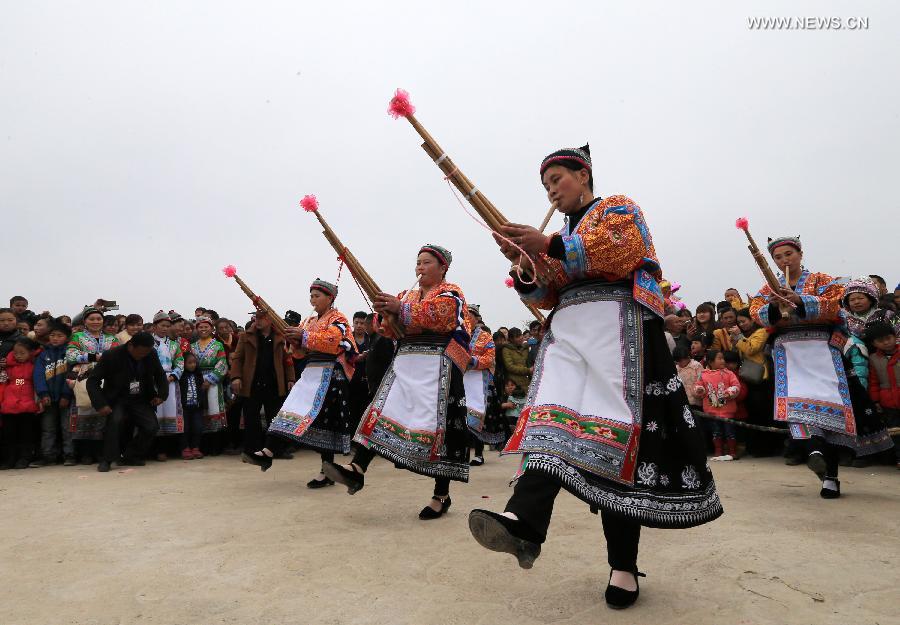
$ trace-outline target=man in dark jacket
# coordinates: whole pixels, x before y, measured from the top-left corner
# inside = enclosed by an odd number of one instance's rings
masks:
[[[263,446],[262,426],[260,420],[260,410],[264,409],[267,422],[271,422],[279,411],[295,381],[293,363],[285,351],[285,342],[283,337],[273,331],[270,317],[259,311],[251,328],[240,336],[232,357],[231,376],[231,386],[235,394],[243,398],[244,430],[243,448],[246,453],[251,454]]]
[[[98,471],[103,472],[109,471],[111,462],[120,458],[119,437],[129,418],[138,431],[123,453],[119,464],[138,466],[144,465],[144,456],[159,428],[155,408],[166,400],[169,389],[168,380],[157,355],[153,336],[146,332],[139,332],[125,345],[116,347],[104,353],[97,365],[91,372],[87,382],[87,390],[93,407],[102,416],[108,417],[104,432],[103,458],[98,465]]]

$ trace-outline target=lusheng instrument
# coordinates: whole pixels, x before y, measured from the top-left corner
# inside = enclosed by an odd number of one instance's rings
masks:
[[[781,312],[782,318],[789,318],[792,308],[796,308],[794,304],[780,296],[781,285],[774,273],[769,266],[767,260],[756,244],[752,236],[749,232],[749,223],[747,218],[742,217],[736,220],[735,226],[744,232],[749,242],[748,248],[757,264],[767,284],[778,301],[778,305]],[[785,284],[790,287],[789,269],[785,268]]]
[[[390,102],[388,112],[396,119],[404,116],[423,139],[422,147],[438,166],[452,184],[468,201],[492,231],[502,235],[501,226],[508,224],[509,220],[490,202],[458,168],[425,128],[414,116],[415,108],[410,101],[408,93],[399,88]],[[540,263],[525,255],[534,266],[535,279],[545,280],[549,270]],[[525,305],[539,321],[544,322],[545,317],[539,310],[530,304]]]
[[[289,327],[285,320],[281,318],[267,302],[255,293],[237,274],[237,268],[233,265],[229,265],[222,269],[226,277],[233,278],[241,289],[248,297],[258,311],[267,314],[271,321],[273,329],[284,338],[285,330]]]
[[[323,234],[336,252],[340,261],[345,265],[370,302],[374,300],[377,294],[383,292],[351,252],[344,245],[330,226],[324,219],[319,211],[318,202],[314,195],[307,195],[300,202],[301,207],[307,212],[313,213],[323,228]],[[398,337],[402,337],[406,334],[403,326],[394,315],[382,315],[384,321]]]

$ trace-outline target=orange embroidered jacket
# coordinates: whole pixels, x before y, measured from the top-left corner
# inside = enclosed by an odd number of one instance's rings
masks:
[[[469,370],[483,370],[487,369],[492,370],[495,362],[496,349],[491,334],[481,328],[477,328],[473,331],[470,346],[471,360]]]
[[[447,355],[461,371],[466,371],[470,362],[469,346],[471,324],[464,295],[457,285],[444,282],[431,289],[423,298],[421,288],[404,292],[398,295],[401,302],[399,321],[405,328],[405,334],[410,335],[428,333],[450,335],[451,339],[445,351]],[[381,334],[393,339],[398,339],[387,325],[381,325],[380,316],[376,314],[376,327]]]
[[[552,309],[559,303],[559,290],[572,282],[589,279],[599,279],[611,281],[632,280],[634,299],[662,317],[664,313],[664,298],[658,283],[663,278],[650,233],[639,206],[625,195],[613,195],[597,202],[576,225],[568,223],[559,231],[565,254],[562,260],[544,254],[540,257],[550,267],[552,276],[548,285],[531,288],[516,283],[522,300],[543,309]]]
[[[768,285],[764,285],[756,296],[752,298],[750,304],[750,312],[753,319],[763,327],[804,324],[834,324],[839,322],[840,301],[844,288],[832,277],[823,273],[812,273],[804,268],[794,290],[801,298],[801,303],[792,314],[789,321],[781,322],[781,315],[777,305],[778,299],[770,300],[772,292]],[[779,275],[779,284],[785,285],[784,276]]]
[[[302,347],[308,351],[334,355],[338,356],[337,360],[341,365],[348,380],[353,377],[355,368],[350,357],[357,353],[356,345],[352,335],[352,331],[347,319],[342,313],[335,309],[330,309],[320,317],[311,316],[306,319],[303,325]]]

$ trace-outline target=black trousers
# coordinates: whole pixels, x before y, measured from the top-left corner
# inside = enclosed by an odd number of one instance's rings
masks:
[[[828,443],[825,439],[814,435],[810,440],[810,450],[813,452],[819,451],[823,455],[826,465],[826,477],[831,478],[837,478],[839,469],[839,454],[836,446]]]
[[[263,445],[263,433],[260,418],[260,410],[264,411],[266,422],[270,423],[274,419],[284,402],[284,398],[278,396],[274,389],[258,388],[253,388],[249,397],[243,398],[244,431],[243,448],[246,453],[252,453],[260,449]],[[268,439],[273,437],[265,437],[268,443]]]
[[[513,495],[507,504],[505,511],[513,513],[532,530],[545,539],[551,518],[554,501],[561,488],[557,482],[542,474],[531,472],[526,472],[516,483]],[[612,569],[624,571],[637,571],[637,559],[641,525],[637,522],[601,509],[601,518],[607,545],[608,564]]]
[[[473,450],[473,456],[478,457],[482,457],[484,454],[484,443],[479,439],[471,432],[469,432],[469,442],[470,446]]]
[[[10,466],[18,460],[30,461],[33,438],[33,431],[34,423],[39,421],[35,413],[20,413],[16,414],[2,414],[2,435],[4,462]]]
[[[133,426],[136,432],[122,455],[127,458],[142,459],[152,443],[159,428],[155,409],[147,402],[123,400],[113,406],[113,412],[109,416],[104,430],[103,449],[103,458],[108,462],[112,462],[118,459],[120,454],[120,435],[125,427]]]
[[[242,434],[240,424],[245,398],[237,394],[233,399],[231,404],[226,410],[227,435],[228,445],[234,448],[241,446]]]
[[[199,448],[203,430],[203,410],[198,406],[183,406],[184,429],[184,433],[180,436],[181,448]]]
[[[371,461],[376,456],[375,452],[362,446],[358,446],[351,461],[352,463],[357,465],[365,473]],[[449,495],[450,478],[435,478],[435,484],[433,494],[436,497],[444,497]]]

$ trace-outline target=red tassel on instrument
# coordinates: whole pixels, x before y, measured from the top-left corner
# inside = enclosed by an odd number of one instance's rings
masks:
[[[410,101],[408,92],[398,88],[395,93],[389,104],[388,112],[394,119],[398,119],[400,117],[406,117],[415,113],[415,108]]]
[[[234,277],[237,273],[237,268],[233,265],[229,265],[224,267],[222,271],[226,277],[230,278]]]
[[[747,217],[741,217],[736,220],[735,224],[736,228],[746,231],[748,230],[749,224]]]
[[[306,195],[300,200],[300,205],[305,211],[310,212],[316,212],[318,209],[318,203],[317,199],[315,195]]]

